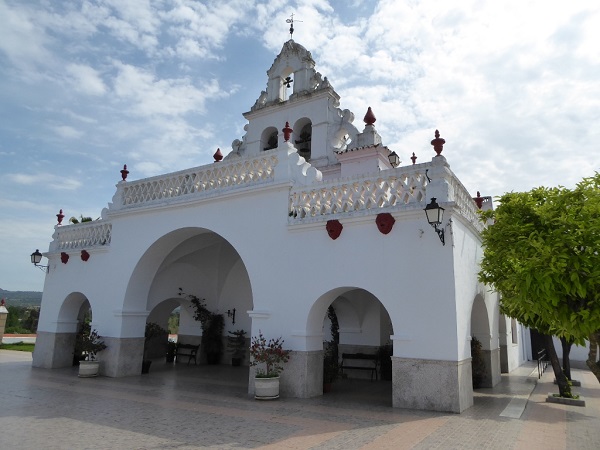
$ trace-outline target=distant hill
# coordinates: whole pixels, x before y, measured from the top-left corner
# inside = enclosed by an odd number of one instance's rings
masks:
[[[0,299],[3,298],[6,300],[6,304],[12,306],[41,306],[42,292],[30,291],[8,291],[0,288]]]

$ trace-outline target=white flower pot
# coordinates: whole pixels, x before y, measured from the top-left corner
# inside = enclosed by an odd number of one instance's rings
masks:
[[[78,377],[94,377],[98,376],[99,369],[100,363],[99,361],[80,361],[79,366],[79,372]]]
[[[270,400],[279,398],[279,389],[280,377],[273,377],[271,378],[255,378],[255,399],[262,400]]]

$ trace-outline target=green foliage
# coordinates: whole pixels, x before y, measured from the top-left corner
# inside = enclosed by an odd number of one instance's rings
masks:
[[[323,383],[332,383],[338,378],[339,374],[339,368],[338,347],[336,341],[329,341],[325,343],[324,355],[323,370]]]
[[[484,253],[479,276],[480,281],[490,284],[502,295],[501,309],[504,314],[544,333],[566,338],[580,345],[592,333],[600,329],[600,263],[598,251],[600,244],[600,173],[584,179],[574,189],[541,187],[525,193],[507,193],[500,197],[500,204],[495,211],[487,211],[482,214],[484,220],[495,220],[494,224],[483,232]]]
[[[147,360],[147,352],[152,340],[162,337],[166,338],[167,334],[168,334],[166,330],[156,323],[148,322],[145,327],[144,355],[144,360]]]
[[[264,363],[265,369],[256,369],[256,378],[264,378],[277,377],[283,370],[283,364],[289,360],[289,350],[283,350],[283,344],[284,340],[281,337],[276,339],[272,338],[268,340],[263,336],[259,329],[259,336],[252,337],[251,342],[250,353],[252,360],[250,366],[257,366]]]
[[[17,342],[16,343],[4,344],[0,344],[0,349],[5,350],[12,350],[16,351],[33,352],[34,350],[35,344],[31,343]]]
[[[223,342],[224,318],[222,314],[213,313],[205,307],[205,300],[198,297],[192,294],[186,294],[180,287],[178,295],[187,298],[192,304],[195,310],[194,319],[201,322],[203,332],[201,341],[202,347],[202,351],[206,354],[208,362],[217,363],[220,361],[223,351]]]
[[[27,307],[7,305],[8,314],[5,329],[5,334],[36,334],[39,317],[39,307]]]
[[[471,352],[472,380],[473,388],[477,388],[481,387],[487,373],[483,356],[482,344],[476,337],[472,337],[471,344]]]
[[[244,358],[246,351],[246,332],[242,329],[237,330],[228,332],[230,336],[228,336],[227,348],[232,354],[232,358]]]
[[[106,349],[107,347],[101,337],[96,330],[90,330],[90,324],[84,323],[76,337],[76,343],[75,348],[76,354],[82,354],[85,356],[85,360],[90,361],[94,361],[96,358],[96,354]]]
[[[171,313],[168,320],[168,330],[170,334],[178,334],[179,328],[180,315],[179,308],[177,308],[177,310]]]

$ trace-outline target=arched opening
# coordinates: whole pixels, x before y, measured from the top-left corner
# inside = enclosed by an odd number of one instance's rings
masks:
[[[71,365],[78,366],[85,356],[80,346],[81,338],[84,334],[89,334],[93,326],[93,322],[92,309],[89,301],[85,295],[79,292],[75,292],[68,295],[61,306],[58,316],[58,322],[61,324],[63,331],[71,334],[73,338],[66,341],[66,346],[61,353],[70,356],[69,361]]]
[[[473,303],[471,314],[471,362],[473,382],[473,388],[492,387],[500,381],[500,349],[494,345],[487,307],[483,296],[477,295]]]
[[[287,67],[280,73],[279,86],[279,97],[280,101],[285,101],[289,98],[288,91],[292,90],[293,93],[293,85],[294,79],[293,70],[291,67]]]
[[[156,335],[150,340],[144,339],[144,358],[160,361],[161,365],[151,365],[163,368],[169,347],[167,331],[173,332],[169,325],[169,318],[178,314],[177,335],[171,337],[180,345],[197,348],[196,358],[189,365],[205,368],[209,358],[209,345],[207,340],[207,330],[197,316],[197,310],[191,298],[196,298],[211,315],[219,316],[222,326],[213,340],[220,349],[215,365],[232,365],[227,345],[230,332],[243,330],[250,334],[251,320],[246,311],[253,310],[252,291],[248,274],[240,255],[228,241],[216,233],[203,228],[186,228],[174,231],[157,240],[147,251],[136,268],[130,281],[124,306],[132,310],[148,310],[147,317],[140,317],[136,324],[137,336],[145,336],[144,330],[147,324],[155,324],[165,331]],[[190,351],[180,353],[178,348],[176,361],[178,367],[181,362],[188,367]],[[247,386],[247,371],[242,378]],[[243,363],[246,367],[249,362],[247,356]],[[154,261],[150,267],[148,260]]]
[[[342,396],[350,401],[362,398],[366,401],[372,401],[377,404],[392,405],[392,368],[391,364],[392,348],[390,337],[394,332],[389,314],[381,302],[371,293],[361,288],[347,287],[335,289],[320,297],[310,310],[308,329],[316,329],[318,324],[323,337],[323,358],[322,365],[324,392],[333,392],[332,397],[338,399]]]
[[[305,158],[306,161],[309,162],[311,158],[312,125],[312,122],[307,118],[302,118],[295,123],[294,128],[294,134],[295,138],[294,143],[299,155]]]
[[[261,137],[261,143],[260,147],[264,151],[270,150],[274,149],[278,147],[278,130],[274,127],[268,127],[262,132]]]

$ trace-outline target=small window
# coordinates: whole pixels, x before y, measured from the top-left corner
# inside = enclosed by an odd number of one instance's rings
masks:
[[[311,150],[312,128],[312,124],[309,123],[303,127],[300,133],[299,138],[295,140],[296,147],[300,156],[304,157],[306,161],[310,161],[311,155]]]
[[[264,151],[274,149],[278,147],[278,134],[277,129],[273,127],[270,127],[263,131],[261,139],[261,147]]]

